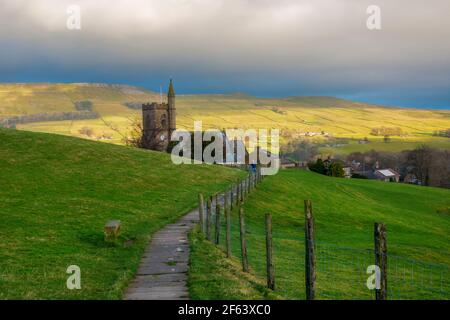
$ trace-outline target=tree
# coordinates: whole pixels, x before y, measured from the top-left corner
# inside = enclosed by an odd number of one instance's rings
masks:
[[[308,163],[308,166],[311,171],[321,174],[326,175],[326,169],[323,160],[319,158],[315,163]]]
[[[300,162],[309,161],[313,158],[319,153],[318,146],[305,140],[299,140],[290,142],[287,146],[283,148],[282,153],[287,157],[292,158]]]
[[[129,130],[127,134],[124,134],[116,127],[110,122],[108,122],[101,118],[102,121],[112,130],[118,133],[122,138],[123,143],[128,146],[139,148],[143,148],[153,150],[160,150],[165,144],[165,142],[159,138],[164,131],[161,127],[156,128],[150,132],[145,138],[147,139],[144,142],[144,132],[141,118],[127,118],[130,122]],[[170,148],[169,151],[173,146],[173,144],[170,144]]]
[[[81,111],[92,111],[93,105],[93,103],[91,101],[87,100],[83,101],[77,101],[74,103],[76,110]]]
[[[345,171],[343,170],[343,166],[341,162],[339,161],[328,159],[324,162],[321,158],[317,159],[315,163],[313,162],[308,163],[308,166],[311,171],[324,175],[332,176],[335,177],[344,177],[345,175]]]
[[[128,146],[130,146],[138,148],[143,148],[143,140],[142,138],[143,134],[143,130],[142,123],[136,119],[133,119],[131,123],[130,128],[131,128],[129,132],[126,136],[122,136],[122,139],[124,143]]]
[[[344,177],[345,175],[342,164],[340,162],[332,161],[327,171],[327,175],[329,176],[338,177]]]
[[[89,137],[92,137],[94,134],[94,132],[92,128],[88,127],[84,127],[79,130],[79,132],[80,134],[85,135]]]
[[[422,185],[428,186],[429,182],[430,170],[432,162],[432,153],[433,153],[432,149],[424,145],[423,145],[408,153],[407,160],[409,165],[413,167],[413,172],[416,176],[422,183]]]
[[[381,126],[383,127],[376,128],[372,128],[371,131],[371,135],[379,136],[383,136],[387,135],[392,136],[400,136],[404,134],[401,128],[397,127],[387,127]]]

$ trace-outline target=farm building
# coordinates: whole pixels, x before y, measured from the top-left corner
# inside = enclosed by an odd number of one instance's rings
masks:
[[[352,172],[352,168],[350,167],[344,167],[343,170],[344,170],[344,174],[345,178],[351,178]]]
[[[295,168],[297,167],[297,163],[294,161],[290,159],[282,158],[284,159],[280,159],[280,168],[283,169]]]
[[[392,169],[382,169],[380,170],[376,170],[375,173],[375,177],[377,180],[389,182],[399,182],[400,178],[400,174],[395,171]]]

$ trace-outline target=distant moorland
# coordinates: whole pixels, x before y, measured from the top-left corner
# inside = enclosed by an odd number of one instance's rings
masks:
[[[426,110],[384,107],[330,97],[310,97],[262,98],[241,94],[227,95],[177,95],[177,127],[192,129],[194,121],[203,120],[203,128],[276,128],[281,130],[282,142],[295,139],[306,139],[320,143],[322,153],[347,153],[374,149],[381,151],[399,151],[412,148],[425,143],[435,148],[450,149],[450,138],[435,134],[450,129],[450,110]],[[1,84],[0,89],[0,123],[15,123],[18,129],[67,135],[121,144],[130,131],[130,127],[133,121],[141,121],[140,104],[144,102],[160,101],[160,95],[144,89],[125,85],[85,84]],[[389,136],[389,143],[384,140],[386,132]]]

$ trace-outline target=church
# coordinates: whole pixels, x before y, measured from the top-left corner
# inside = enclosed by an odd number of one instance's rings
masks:
[[[167,97],[167,103],[156,103],[156,102],[144,104],[142,106],[143,125],[142,126],[143,131],[141,144],[144,148],[163,152],[167,151],[172,133],[176,130],[176,118],[175,97],[175,93],[172,78],[170,81]]]

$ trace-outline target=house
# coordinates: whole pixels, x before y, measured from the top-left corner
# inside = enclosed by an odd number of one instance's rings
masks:
[[[400,176],[401,175],[392,169],[382,169],[380,170],[376,170],[375,173],[375,178],[378,180],[388,182],[399,182]]]
[[[352,171],[357,171],[361,170],[362,166],[361,163],[355,160],[351,160],[353,161],[348,165],[351,167]]]
[[[308,162],[306,161],[300,161],[298,164],[299,169],[305,170],[309,171]]]
[[[344,167],[343,170],[344,170],[344,174],[345,178],[351,178],[352,172],[352,168],[350,167]]]
[[[406,183],[420,185],[421,185],[421,183],[418,179],[416,175],[412,173],[409,173],[404,177],[403,182]]]
[[[291,159],[283,158],[284,159],[280,159],[280,168],[283,169],[295,168],[297,167],[297,163]]]

